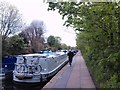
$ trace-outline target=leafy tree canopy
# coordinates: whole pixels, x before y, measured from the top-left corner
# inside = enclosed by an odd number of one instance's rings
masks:
[[[59,13],[63,16],[63,20],[64,18],[68,18],[67,19],[64,24],[64,25],[68,26],[72,26],[74,29],[78,31],[77,36],[77,47],[82,50],[83,55],[87,62],[87,63],[91,68],[96,78],[100,85],[100,87],[113,88],[120,88],[120,81],[119,76],[120,78],[120,72],[119,68],[120,64],[119,60],[120,54],[120,43],[119,45],[120,39],[120,15],[120,2],[81,2],[77,3],[73,2],[59,2],[57,3],[49,2],[49,6],[48,10],[55,10],[57,9]],[[99,67],[99,71],[98,69]]]

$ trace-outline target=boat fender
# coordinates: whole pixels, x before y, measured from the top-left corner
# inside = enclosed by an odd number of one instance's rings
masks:
[[[20,81],[21,80],[25,78],[25,75],[23,74],[19,74],[21,75],[16,75],[16,79],[17,77]]]

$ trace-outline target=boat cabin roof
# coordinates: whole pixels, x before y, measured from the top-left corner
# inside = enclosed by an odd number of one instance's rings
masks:
[[[34,53],[36,54],[31,54],[21,55],[24,56],[46,56],[46,54],[42,54]]]

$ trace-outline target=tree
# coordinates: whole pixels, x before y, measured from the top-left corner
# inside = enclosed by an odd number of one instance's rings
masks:
[[[9,37],[6,37],[6,39],[4,41],[2,36],[2,56],[9,55],[8,51],[9,45]]]
[[[50,35],[47,40],[48,45],[55,50],[59,50],[57,49],[61,48],[61,43],[60,45],[61,38],[59,37],[57,37]]]
[[[5,45],[3,45],[7,47],[4,49],[3,48],[2,55],[3,56],[10,55],[14,55],[23,54],[25,49],[25,45],[23,39],[24,38],[19,37],[21,36],[15,35],[11,37],[7,37],[5,41]]]
[[[8,42],[9,37],[8,37],[11,33],[12,35],[15,34],[16,32],[20,32],[18,31],[22,30],[22,26],[23,26],[21,15],[20,15],[18,10],[15,6],[8,4],[10,3],[4,2],[0,2],[0,35],[2,35],[2,52],[3,50],[2,54],[5,55],[9,55],[7,53],[9,52],[7,52],[9,45],[8,47],[9,41]]]
[[[55,46],[53,47],[56,47],[56,51],[57,50],[61,48],[61,38],[59,37],[55,37]]]
[[[25,45],[23,39],[24,38],[22,38],[17,35],[10,37],[9,40],[9,48],[8,49],[9,55],[18,55],[24,53]]]
[[[84,57],[85,58],[87,63],[91,68],[97,81],[100,83],[100,87],[105,88],[120,88],[120,81],[119,76],[120,78],[120,72],[119,68],[120,64],[119,60],[120,56],[120,43],[119,45],[120,39],[120,15],[120,2],[116,3],[117,2],[106,2],[102,3],[92,2],[82,2],[78,3],[72,2],[71,3],[67,2],[55,3],[51,2],[50,1],[48,10],[53,10],[58,9],[58,12],[64,17],[62,18],[67,17],[67,20],[66,20],[64,25],[69,26],[71,26],[76,30],[80,32],[77,35],[77,48],[81,49],[82,52]],[[98,69],[99,67],[99,71]]]
[[[0,34],[4,37],[2,38],[4,42],[5,39],[7,39],[5,38],[11,34],[13,34],[19,31],[19,29],[20,31],[23,25],[21,15],[20,15],[18,10],[15,6],[8,4],[10,3],[4,2],[0,2]]]
[[[55,37],[51,35],[47,38],[47,42],[50,47],[54,46],[55,42]]]
[[[61,48],[64,49],[70,49],[70,47],[63,43],[62,45],[61,43]]]
[[[23,38],[25,44],[29,45],[29,40],[27,38],[26,34],[23,32],[19,33],[18,35]]]
[[[40,21],[37,20],[33,21],[32,22],[30,25],[31,26],[26,27],[24,31],[22,31],[22,33],[24,37],[24,39],[27,39],[26,42],[29,42],[30,45],[33,50],[34,51],[43,50],[44,48],[44,38],[43,34],[45,33],[45,26],[43,22],[44,21]]]

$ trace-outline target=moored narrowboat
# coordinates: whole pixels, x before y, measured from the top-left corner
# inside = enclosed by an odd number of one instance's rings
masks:
[[[66,54],[63,52],[56,52],[52,53],[52,52],[48,54],[33,54],[19,55],[17,56],[17,60],[15,64],[15,67],[13,73],[13,81],[16,82],[23,83],[21,82],[30,83],[34,83],[43,82],[47,80],[47,78],[51,77],[52,76],[60,70],[68,61],[68,59],[67,54]]]

